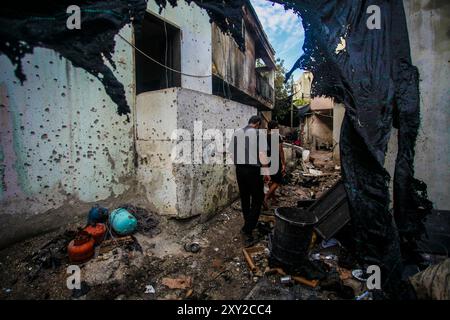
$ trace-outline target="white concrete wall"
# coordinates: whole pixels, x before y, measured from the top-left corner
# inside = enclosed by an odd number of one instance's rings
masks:
[[[154,1],[148,1],[148,11],[176,26],[181,30],[181,71],[186,74],[193,75],[211,75],[212,71],[211,34],[211,26],[209,17],[206,11],[200,8],[194,3],[188,4],[184,1],[179,1],[177,6],[173,8],[169,3],[166,7],[159,15],[159,8]],[[212,82],[210,77],[199,78],[181,75],[181,86],[184,88],[198,91],[206,93],[212,93]]]
[[[333,120],[327,116],[319,116],[314,114],[309,116],[305,119],[302,137],[302,146],[307,148],[314,149],[322,145],[328,145],[330,148],[333,144]]]
[[[138,159],[138,163],[137,174],[139,183],[143,186],[150,203],[154,206],[152,209],[162,214],[173,215],[177,215],[176,199],[176,189],[177,185],[173,171],[173,167],[170,158],[171,152],[175,146],[175,142],[171,140],[171,133],[177,128],[178,88],[169,89],[149,92],[137,95],[136,112],[136,117],[137,139],[136,144]]]
[[[417,178],[421,179],[427,183],[429,196],[437,209],[450,210],[450,133],[449,129],[450,117],[450,30],[450,2],[446,1],[412,0],[404,0],[412,53],[413,64],[419,68],[420,75],[421,107],[421,125],[416,147],[415,166],[415,171]],[[397,133],[394,129],[390,143],[386,163],[386,167],[390,172],[392,176],[395,163],[395,157],[397,150]]]
[[[210,95],[195,91],[178,88],[144,93],[139,95],[137,101],[137,123],[138,177],[140,184],[144,186],[148,200],[156,211],[161,214],[184,218],[201,214],[205,219],[214,214],[218,208],[226,205],[237,196],[237,188],[233,166],[218,164],[205,164],[206,159],[212,159],[214,154],[218,154],[211,141],[203,142],[194,136],[194,121],[202,121],[202,132],[208,129],[218,129],[225,135],[225,129],[235,129],[245,126],[249,118],[257,112],[255,108],[216,96]],[[203,163],[195,164],[192,153],[188,155],[192,163],[184,164],[172,162],[171,156],[176,150],[176,141],[170,139],[174,129],[185,129],[192,135],[181,142],[190,145],[193,153],[195,142],[202,146]]]
[[[304,71],[299,79],[294,84],[294,100],[301,99],[310,99],[312,80],[313,80],[313,76],[312,72],[308,71]]]
[[[342,104],[338,103],[334,103],[333,108],[333,161],[334,161],[336,165],[340,165],[340,151],[339,147],[340,135],[342,124],[345,113],[345,106]]]
[[[310,104],[311,110],[328,110],[333,108],[334,104],[334,100],[331,98],[326,97],[322,96],[323,97],[316,97],[312,98]]]
[[[120,194],[128,188],[121,180],[133,174],[133,114],[129,123],[116,113],[117,107],[106,93],[102,84],[95,78],[82,69],[73,67],[70,61],[60,57],[52,50],[36,48],[33,54],[24,57],[24,72],[27,77],[23,87],[14,74],[14,67],[4,55],[0,55],[0,98],[1,102],[0,115],[0,155],[1,174],[0,199],[1,205],[0,214],[34,214],[60,206],[70,197],[86,202],[92,202]],[[118,38],[114,59],[117,63],[116,77],[121,80],[125,88],[128,103],[133,106],[134,98],[132,53],[128,46]],[[125,27],[120,34],[130,39],[132,32],[131,27]]]
[[[114,199],[135,187],[134,144],[135,85],[134,62],[134,49],[117,36],[114,59],[117,69],[113,72],[125,87],[127,101],[131,108],[130,122],[116,114],[117,107],[111,100],[98,80],[82,69],[73,67],[71,62],[61,57],[52,50],[36,48],[33,54],[26,55],[23,61],[27,81],[22,86],[14,74],[14,67],[5,55],[0,55],[0,247],[6,243],[37,232],[42,232],[68,222],[75,214],[86,214],[77,210],[55,214],[53,210],[76,204],[91,203],[109,199]],[[207,13],[194,4],[188,5],[183,1],[175,8],[168,6],[160,15],[181,29],[181,72],[199,75],[211,75],[211,27]],[[182,76],[182,87],[211,94],[211,77],[199,78]],[[131,26],[125,26],[120,34],[132,42],[133,32]],[[148,11],[157,14],[158,10],[154,1],[148,1]],[[41,216],[45,216],[45,223],[40,220],[30,220]],[[165,148],[163,143],[159,148]]]

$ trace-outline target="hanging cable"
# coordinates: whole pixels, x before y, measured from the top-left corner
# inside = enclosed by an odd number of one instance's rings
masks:
[[[162,63],[151,57],[147,54],[138,48],[122,36],[123,35],[118,34],[118,36],[137,51],[150,60],[155,63],[161,66],[162,67],[167,69],[171,71],[185,76],[197,78],[203,78],[212,77],[212,75],[195,75],[184,73],[178,70],[176,70],[167,66]]]
[[[164,23],[165,41],[165,59],[164,63],[167,67],[168,49],[168,39],[166,21],[166,10],[164,10],[164,17],[163,21]],[[166,87],[167,89],[169,86],[168,74],[168,70],[166,67],[165,69]]]

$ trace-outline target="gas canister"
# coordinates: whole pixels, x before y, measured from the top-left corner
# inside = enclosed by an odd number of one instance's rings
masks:
[[[94,238],[95,244],[99,244],[104,240],[106,232],[106,225],[102,223],[97,223],[86,226],[83,230],[89,234]]]
[[[126,235],[130,234],[134,232],[137,226],[137,219],[127,210],[123,208],[119,208],[110,213],[109,221],[111,226],[115,232],[121,235]]]
[[[91,235],[84,231],[80,231],[82,232],[78,233],[74,240],[71,241],[68,246],[68,252],[70,262],[79,263],[85,262],[88,260],[94,255],[94,245],[95,241]]]

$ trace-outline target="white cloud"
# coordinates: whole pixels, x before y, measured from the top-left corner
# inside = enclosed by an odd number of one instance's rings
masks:
[[[301,19],[291,10],[286,11],[281,5],[272,3],[272,2],[264,0],[251,0],[252,3],[265,31],[276,52],[278,57],[282,59],[291,60],[283,56],[294,47],[298,47],[300,51],[304,36],[304,31],[301,23]]]
[[[299,32],[296,30],[301,29],[301,20],[292,10],[286,11],[284,9],[281,5],[276,4],[272,5],[272,2],[263,0],[253,0],[251,1],[260,20],[267,34],[273,35],[273,36],[292,33],[293,32]]]
[[[279,58],[285,61],[285,66],[288,70],[302,54],[302,46],[304,38],[304,32],[301,20],[292,10],[286,11],[280,4],[274,4],[270,1],[262,0],[250,0],[270,41],[276,52],[276,58]],[[294,79],[298,78],[301,72],[297,71],[294,74]]]

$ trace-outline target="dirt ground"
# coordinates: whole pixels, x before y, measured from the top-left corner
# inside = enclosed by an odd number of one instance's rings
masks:
[[[288,288],[280,285],[280,276],[265,276],[250,272],[244,258],[242,250],[246,244],[240,233],[243,221],[238,200],[205,223],[200,223],[200,217],[182,221],[157,217],[159,223],[151,233],[135,233],[135,241],[133,245],[120,246],[108,252],[101,254],[80,266],[81,270],[82,290],[68,290],[66,283],[68,275],[67,268],[70,264],[64,250],[73,235],[62,230],[47,234],[19,243],[0,252],[0,299],[142,299],[146,300],[161,299],[232,299],[273,298],[268,291],[272,290],[278,298],[328,299],[321,292],[299,285]],[[303,177],[301,166],[288,173],[289,183],[281,188],[278,193],[278,206],[295,206],[298,200],[315,198],[330,187],[339,179],[339,171],[332,166],[325,166],[321,169],[328,174],[320,177]],[[264,249],[255,260],[263,271],[267,265],[268,249]],[[194,253],[185,251],[185,245],[197,242],[200,246],[200,252]],[[177,288],[169,288],[171,279],[181,279],[185,282]],[[59,251],[50,255],[44,254],[42,248],[49,245]],[[85,221],[80,221],[72,225],[67,226],[66,231],[82,227]],[[262,237],[257,245],[267,248],[267,237]],[[264,214],[271,215],[275,206]],[[323,154],[318,162],[323,165]]]

